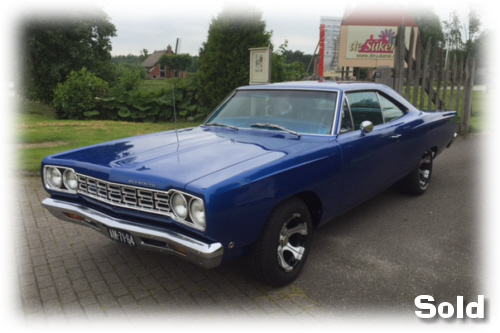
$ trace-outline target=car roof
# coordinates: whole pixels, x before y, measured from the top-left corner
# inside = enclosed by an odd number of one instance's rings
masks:
[[[321,82],[317,81],[300,81],[296,82],[287,82],[266,84],[258,85],[254,85],[246,86],[238,88],[238,90],[258,90],[276,89],[278,90],[285,89],[296,90],[294,89],[303,90],[329,90],[338,91],[367,90],[375,89],[384,90],[391,89],[386,86],[381,84],[366,82],[347,82],[325,81]]]

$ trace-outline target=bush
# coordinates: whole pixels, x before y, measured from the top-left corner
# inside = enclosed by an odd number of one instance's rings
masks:
[[[180,79],[174,79],[171,81],[172,85],[167,88],[156,91],[141,91],[137,90],[127,91],[123,89],[113,89],[108,96],[97,99],[97,111],[92,114],[102,119],[119,120],[142,122],[169,122],[174,120],[174,104],[178,120],[198,121],[204,118],[210,110],[199,104],[198,99],[197,80],[196,76],[189,76],[188,78]],[[172,87],[176,88],[172,93]]]
[[[118,83],[117,86],[122,88],[126,91],[134,90],[141,84],[142,80],[146,78],[147,74],[144,68],[139,64],[128,64],[122,63],[117,66]]]
[[[93,73],[84,68],[79,71],[72,71],[65,82],[57,84],[54,93],[53,105],[56,111],[58,118],[63,119],[74,119],[78,120],[88,118],[96,113],[96,98],[106,96],[108,89],[108,83],[99,78]]]

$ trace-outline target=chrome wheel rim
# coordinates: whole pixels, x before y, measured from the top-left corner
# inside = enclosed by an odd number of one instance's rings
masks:
[[[307,223],[302,219],[300,214],[294,214],[289,220],[284,223],[280,232],[277,251],[277,257],[279,265],[285,272],[291,272],[294,268],[302,259],[306,250],[305,246],[308,233]]]
[[[425,189],[427,188],[429,184],[431,171],[432,167],[432,158],[431,154],[427,153],[422,157],[422,158],[420,162],[419,169],[419,184],[421,189]]]

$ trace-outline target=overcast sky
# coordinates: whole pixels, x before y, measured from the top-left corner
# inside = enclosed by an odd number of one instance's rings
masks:
[[[309,54],[313,53],[318,43],[320,16],[335,16],[342,17],[347,4],[354,5],[366,3],[370,0],[352,1],[333,1],[309,0],[293,2],[289,1],[266,0],[208,1],[185,0],[183,1],[148,1],[141,5],[112,1],[103,2],[102,8],[106,11],[117,28],[117,37],[113,38],[113,55],[138,54],[144,48],[151,52],[155,50],[164,49],[169,44],[175,47],[177,37],[181,39],[181,53],[188,53],[192,55],[197,55],[202,43],[206,41],[208,29],[212,19],[216,17],[228,3],[250,3],[262,12],[266,25],[267,30],[273,30],[273,44],[278,46],[288,39],[288,49],[293,50],[299,50]],[[442,20],[448,19],[450,11],[455,10],[464,19],[473,3],[483,15],[486,9],[480,4],[488,2],[462,0],[450,1],[439,0],[435,1],[421,0],[419,4],[431,6]],[[382,1],[376,2],[389,4],[405,3],[401,1]],[[489,25],[489,21],[484,17],[485,24]]]
[[[293,51],[299,50],[309,54],[313,53],[318,43],[320,16],[337,16],[342,17],[347,4],[352,6],[369,2],[381,3],[386,5],[406,3],[402,1],[351,0],[347,1],[331,0],[327,1],[319,0],[288,1],[266,0],[217,0],[213,1],[191,0],[150,0],[146,1],[90,0],[85,1],[79,0],[68,1],[54,0],[35,1],[17,0],[18,1],[4,3],[11,23],[21,21],[23,16],[34,13],[45,15],[83,8],[93,5],[101,8],[109,15],[111,22],[117,27],[117,36],[112,39],[113,55],[139,54],[142,49],[147,49],[150,53],[156,50],[165,49],[169,44],[175,47],[177,37],[181,39],[181,53],[197,55],[202,43],[206,41],[208,29],[212,19],[216,17],[227,4],[251,4],[261,11],[268,30],[273,30],[273,44],[278,46],[288,39],[288,48]],[[442,20],[448,19],[450,11],[456,10],[463,20],[473,4],[482,15],[485,27],[490,26],[490,19],[486,16],[488,3],[493,1],[479,0],[421,0],[412,2],[432,7]],[[2,31],[13,31],[11,27]]]

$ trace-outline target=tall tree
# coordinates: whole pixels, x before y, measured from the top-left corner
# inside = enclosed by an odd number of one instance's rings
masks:
[[[168,69],[175,72],[184,71],[185,71],[191,66],[192,62],[192,57],[188,54],[166,54],[161,57],[160,57],[159,61],[160,65],[168,67]]]
[[[111,37],[116,36],[116,28],[109,20],[108,16],[102,11],[97,11],[90,14],[67,14],[64,18],[44,17],[37,17],[26,20],[22,30],[22,55],[24,79],[22,85],[26,95],[30,98],[51,102],[53,95],[53,91],[57,84],[64,81],[72,70],[78,71],[84,67],[106,81],[111,80],[114,74],[111,62]]]
[[[458,51],[463,49],[463,43],[461,29],[461,24],[460,19],[455,10],[450,15],[449,20],[443,21],[444,29],[444,34],[445,38],[446,48],[451,51]]]
[[[475,9],[470,9],[467,19],[467,23],[464,24],[464,29],[466,37],[465,46],[466,51],[468,54],[475,55],[478,53],[478,47],[475,45],[478,38],[480,38],[480,33],[481,21],[479,16]]]
[[[147,49],[146,50],[145,48],[140,51],[140,55],[139,58],[141,62],[145,60],[149,57],[149,53]]]
[[[199,82],[201,87],[199,95],[201,102],[206,106],[211,108],[215,106],[236,87],[247,84],[249,80],[249,67],[250,63],[249,48],[266,47],[270,45],[271,34],[267,30],[260,11],[252,7],[240,6],[236,7],[226,7],[217,17],[213,19],[209,28],[207,41],[203,43],[199,53],[198,66],[199,64],[198,74]]]
[[[413,7],[411,9],[412,15],[418,26],[420,38],[426,47],[429,38],[434,45],[444,42],[444,37],[442,29],[441,22],[438,16],[431,7]]]

